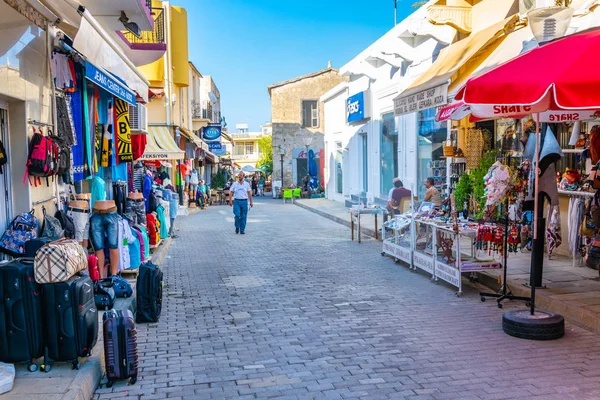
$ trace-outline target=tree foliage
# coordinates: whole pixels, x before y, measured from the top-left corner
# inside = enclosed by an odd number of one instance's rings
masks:
[[[268,171],[273,171],[273,163],[272,140],[272,136],[268,135],[265,135],[258,140],[258,146],[261,152],[259,160],[257,163],[256,167],[259,168],[262,166],[267,166]]]
[[[426,2],[428,1],[418,1],[414,3],[413,3],[411,7],[411,8],[415,9],[420,7],[428,3]]]

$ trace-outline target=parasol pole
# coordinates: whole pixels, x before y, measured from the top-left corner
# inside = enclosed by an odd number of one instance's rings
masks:
[[[535,158],[535,171],[534,169],[535,177],[534,210],[534,229],[533,236],[534,244],[538,239],[538,218],[539,210],[538,212],[539,196],[539,155],[540,135],[539,112],[535,114],[536,120],[536,135]],[[532,265],[531,272],[531,298],[530,305],[531,309],[530,312],[533,316],[535,312],[535,304],[536,268]],[[536,250],[536,245],[532,245],[535,252]],[[542,255],[536,255],[537,257]]]

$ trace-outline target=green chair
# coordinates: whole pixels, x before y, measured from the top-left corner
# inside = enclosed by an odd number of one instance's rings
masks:
[[[293,204],[293,190],[291,189],[284,189],[283,192],[283,200],[285,205],[287,199],[290,199],[292,202]]]
[[[293,198],[301,198],[301,190],[300,188],[297,188],[293,189]]]

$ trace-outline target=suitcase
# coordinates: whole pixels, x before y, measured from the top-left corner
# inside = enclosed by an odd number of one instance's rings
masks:
[[[111,387],[116,380],[130,378],[129,383],[134,385],[137,380],[138,370],[138,359],[136,329],[133,315],[131,311],[127,310],[110,310],[104,314],[103,319],[104,356],[106,373],[108,381],[107,387]]]
[[[35,278],[36,282],[43,284],[48,283],[65,282],[79,272],[87,269],[88,267],[86,250],[75,240],[67,239],[61,239],[45,245],[38,250],[34,260]]]
[[[112,280],[113,288],[115,292],[116,297],[124,297],[128,298],[128,297],[132,296],[133,292],[132,288],[128,281],[124,278],[120,276],[113,276],[109,278]]]
[[[162,305],[163,273],[159,267],[151,262],[146,262],[140,266],[137,279],[136,292],[136,301],[137,305],[136,322],[157,322],[160,317]]]
[[[33,371],[37,370],[37,366],[32,360],[42,356],[44,350],[42,316],[42,296],[40,286],[35,281],[33,264],[31,260],[22,259],[0,264],[0,316],[0,361],[9,363],[18,362],[29,362],[28,370]]]
[[[71,361],[74,369],[79,369],[78,357],[84,357],[89,356],[97,340],[98,332],[98,313],[94,301],[94,284],[88,276],[82,276],[63,282],[43,285],[43,310],[46,351],[44,363],[41,367],[43,371],[48,372],[52,361]]]
[[[25,254],[24,257],[30,258],[34,259],[38,250],[45,245],[51,242],[51,239],[44,237],[36,238],[26,241],[24,245]]]
[[[96,255],[92,254],[88,255],[88,273],[91,280],[95,282],[99,280],[99,271],[97,263],[98,263],[98,259]]]

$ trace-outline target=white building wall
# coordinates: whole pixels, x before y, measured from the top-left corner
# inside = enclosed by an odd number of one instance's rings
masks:
[[[382,193],[381,174],[382,155],[381,150],[381,118],[384,113],[393,112],[393,99],[406,88],[434,62],[440,50],[454,39],[456,31],[448,26],[432,26],[426,20],[426,7],[422,7],[383,36],[340,69],[341,73],[350,77],[346,96],[323,96],[327,123],[325,139],[328,163],[335,152],[333,130],[343,132],[344,140],[348,143],[344,159],[344,197],[334,194],[336,187],[327,187],[327,197],[333,200],[342,201],[353,195],[360,195],[363,189],[363,167],[361,134],[367,134],[368,144],[368,197],[387,198],[386,194]],[[417,180],[417,157],[418,145],[416,115],[412,114],[395,118],[395,127],[398,134],[398,176],[407,188],[414,190],[419,184]],[[348,97],[365,90],[370,99],[367,105],[371,118],[358,124],[347,125],[346,118],[345,101]],[[410,62],[401,63],[402,59],[398,56],[394,60],[396,67],[370,56],[383,52],[391,54],[398,52],[398,48],[408,46],[411,51],[407,53],[411,58]],[[419,30],[438,30],[435,38],[429,34],[419,35]],[[328,176],[335,182],[331,177],[335,172],[328,168]]]

